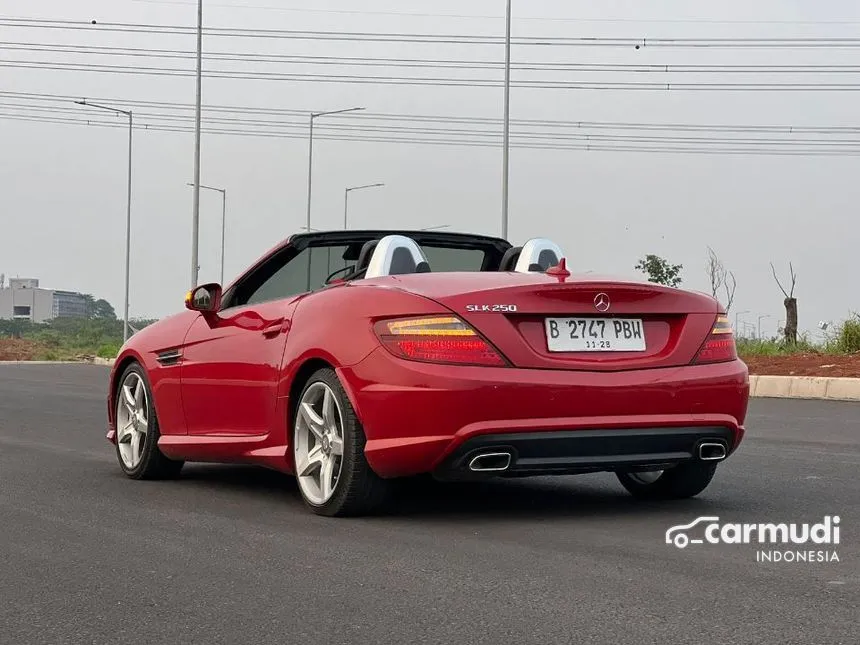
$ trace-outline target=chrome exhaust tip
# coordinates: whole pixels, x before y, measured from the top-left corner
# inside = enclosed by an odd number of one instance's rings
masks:
[[[509,470],[512,460],[512,454],[509,452],[501,452],[497,453],[487,453],[481,454],[473,458],[469,464],[469,470],[473,472],[483,473],[498,472],[503,472]]]
[[[727,449],[726,445],[722,443],[705,442],[699,445],[699,458],[703,461],[721,461],[726,459],[727,455]]]

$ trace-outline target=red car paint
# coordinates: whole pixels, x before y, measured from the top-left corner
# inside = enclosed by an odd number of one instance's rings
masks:
[[[366,457],[379,476],[394,477],[430,472],[466,440],[481,434],[561,430],[720,426],[732,431],[734,451],[743,438],[749,387],[747,367],[739,360],[703,365],[693,364],[721,309],[711,297],[653,285],[586,276],[478,272],[417,274],[338,283],[297,297],[208,314],[186,311],[142,330],[122,349],[111,375],[108,440],[116,442],[114,401],[118,378],[129,363],[137,360],[147,371],[160,428],[160,449],[168,457],[187,461],[255,463],[289,473],[293,467],[289,443],[292,404],[307,369],[325,365],[335,368],[367,434]],[[476,367],[419,363],[398,358],[382,347],[373,327],[380,319],[453,314],[472,325],[508,361],[508,367]],[[543,336],[542,317],[556,314],[594,314],[594,299],[601,292],[612,297],[612,315],[634,314],[644,319],[648,349],[645,353],[550,355]],[[517,313],[471,313],[469,305],[516,305]],[[170,352],[179,352],[178,362],[158,362]]]

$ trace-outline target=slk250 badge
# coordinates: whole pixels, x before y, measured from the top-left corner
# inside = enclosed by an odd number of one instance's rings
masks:
[[[518,311],[517,305],[505,305],[500,304],[496,305],[467,305],[466,310],[471,313],[514,313]]]

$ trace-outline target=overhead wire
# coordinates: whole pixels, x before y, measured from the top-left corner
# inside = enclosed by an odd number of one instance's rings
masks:
[[[679,91],[835,92],[851,92],[860,90],[860,83],[842,82],[695,82],[647,81],[555,81],[544,79],[520,79],[512,81],[512,87],[536,89],[575,90]],[[222,70],[206,69],[203,73],[206,78],[293,82],[308,82],[369,85],[486,88],[503,87],[503,79],[410,76],[267,72],[244,70]],[[11,59],[0,59],[0,68],[23,69],[119,74],[138,76],[183,77],[195,76],[195,71],[189,68],[151,67],[58,61],[34,61]]]
[[[516,71],[616,72],[625,73],[731,73],[757,74],[790,73],[796,74],[813,73],[860,73],[860,65],[852,64],[752,64],[632,64],[610,63],[578,63],[554,61],[512,63],[512,68]],[[283,63],[295,64],[460,69],[487,69],[504,70],[504,62],[494,60],[329,56],[214,51],[205,53],[207,60],[226,62]],[[89,45],[0,41],[0,50],[124,57],[135,57],[192,60],[196,58],[195,51],[160,48],[108,47]]]
[[[858,20],[822,20],[724,19],[707,18],[681,19],[603,18],[579,17],[575,18],[554,16],[522,16],[517,18],[518,21],[525,21],[583,23],[623,23],[646,24],[650,23],[669,24],[730,24],[781,25],[827,25],[860,24]],[[265,10],[300,13],[369,16],[383,16],[433,18],[478,19],[485,20],[489,19],[504,20],[503,15],[489,15],[405,12],[398,11],[318,9],[264,5],[253,5],[244,2],[240,4],[226,3],[211,3],[207,6],[234,9]],[[195,6],[193,0],[188,1],[176,0],[129,0],[136,3],[162,5]]]
[[[519,46],[614,47],[632,48],[657,47],[694,48],[824,48],[860,48],[860,37],[786,37],[778,38],[724,37],[718,38],[578,37],[520,36],[512,38],[512,43]],[[207,27],[203,29],[206,36],[215,37],[333,41],[383,42],[425,44],[504,45],[504,37],[494,35],[387,32],[266,29]],[[135,33],[169,35],[193,35],[197,29],[191,26],[116,22],[98,23],[75,20],[52,20],[0,17],[0,26],[18,28],[111,33]]]
[[[513,126],[532,126],[544,129],[591,129],[698,132],[711,132],[807,134],[833,134],[860,133],[860,126],[841,125],[771,124],[686,123],[670,122],[635,122],[513,118],[511,122]],[[432,115],[363,111],[338,115],[332,118],[338,121],[371,121],[434,124],[472,124],[500,128],[503,119],[497,117],[458,115]],[[281,120],[286,117],[295,117],[305,128],[309,110],[275,107],[203,104],[203,114],[231,115],[272,116]],[[95,96],[89,97],[92,101],[142,110],[155,110],[179,112],[192,112],[195,106],[182,102]],[[0,99],[22,102],[22,105],[55,104],[66,110],[72,102],[83,98],[75,95],[47,93],[34,93],[0,90]]]
[[[576,137],[545,136],[514,133],[512,147],[539,150],[591,150],[629,152],[653,152],[707,154],[764,154],[778,156],[860,156],[860,141],[802,141],[790,142],[762,139],[753,141],[711,138],[644,137],[634,139],[608,136]],[[479,133],[438,130],[429,133],[416,129],[401,131],[363,131],[335,126],[320,130],[319,139],[324,140],[375,143],[419,144],[432,145],[497,148],[501,146],[501,137],[496,133]],[[266,123],[263,127],[242,127],[238,124],[215,124],[206,124],[205,131],[210,134],[295,139],[303,139],[307,136],[298,124],[284,124],[280,129]],[[100,115],[65,116],[46,114],[30,114],[12,111],[4,105],[0,110],[0,118],[39,123],[74,124],[107,127],[125,127],[121,122],[111,121]],[[174,123],[137,123],[137,129],[167,132],[192,132],[192,126],[186,118]]]

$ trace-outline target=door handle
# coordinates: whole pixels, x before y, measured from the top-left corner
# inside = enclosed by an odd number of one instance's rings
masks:
[[[267,337],[276,337],[282,333],[286,333],[289,331],[291,324],[290,320],[286,318],[282,318],[271,322],[263,329],[262,334]]]

